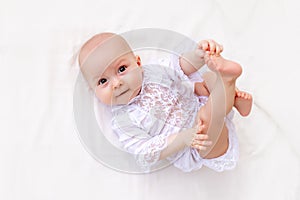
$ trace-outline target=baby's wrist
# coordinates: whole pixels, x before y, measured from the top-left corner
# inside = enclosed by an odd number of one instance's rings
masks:
[[[192,145],[193,135],[194,134],[196,133],[196,128],[190,128],[183,131],[183,137],[184,143],[186,147],[190,147]]]

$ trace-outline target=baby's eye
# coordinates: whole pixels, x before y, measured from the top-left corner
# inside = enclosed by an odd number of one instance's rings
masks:
[[[98,81],[98,85],[102,85],[106,83],[107,81],[107,79],[103,78]]]
[[[124,65],[122,65],[118,70],[119,74],[120,73],[125,71],[127,67]]]

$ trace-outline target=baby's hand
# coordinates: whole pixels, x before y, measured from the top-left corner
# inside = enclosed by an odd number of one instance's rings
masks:
[[[198,129],[197,133],[193,135],[192,141],[190,146],[193,148],[195,148],[200,151],[202,150],[204,151],[206,150],[208,146],[212,145],[212,141],[209,141],[208,139],[208,135],[204,133],[203,132],[203,125],[201,125]]]
[[[199,49],[204,51],[210,55],[214,55],[219,56],[220,54],[223,50],[223,46],[220,44],[219,44],[213,40],[207,39],[209,40],[203,40],[198,43],[198,47]]]

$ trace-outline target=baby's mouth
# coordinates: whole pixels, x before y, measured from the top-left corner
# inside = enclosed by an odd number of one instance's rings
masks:
[[[116,95],[116,97],[119,97],[124,94],[128,91],[130,90],[128,89]]]

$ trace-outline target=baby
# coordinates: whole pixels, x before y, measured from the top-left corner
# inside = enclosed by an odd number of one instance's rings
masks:
[[[185,53],[179,57],[172,58],[168,67],[157,65],[142,65],[140,56],[134,54],[125,40],[120,36],[113,33],[101,33],[91,38],[82,46],[79,56],[79,64],[82,72],[89,85],[94,91],[96,96],[101,103],[112,106],[113,119],[112,126],[114,132],[125,150],[137,156],[137,160],[140,165],[149,168],[157,162],[166,158],[183,171],[190,171],[198,169],[204,165],[218,171],[228,170],[235,167],[238,157],[238,144],[233,124],[231,120],[232,116],[228,115],[234,105],[243,116],[248,115],[251,109],[252,99],[250,94],[237,90],[235,86],[236,79],[240,76],[242,70],[239,64],[233,62],[220,57],[223,47],[212,40],[206,40],[199,43],[199,47],[194,51]],[[191,88],[190,79],[205,63],[212,72],[204,76],[205,83],[200,77]]]

